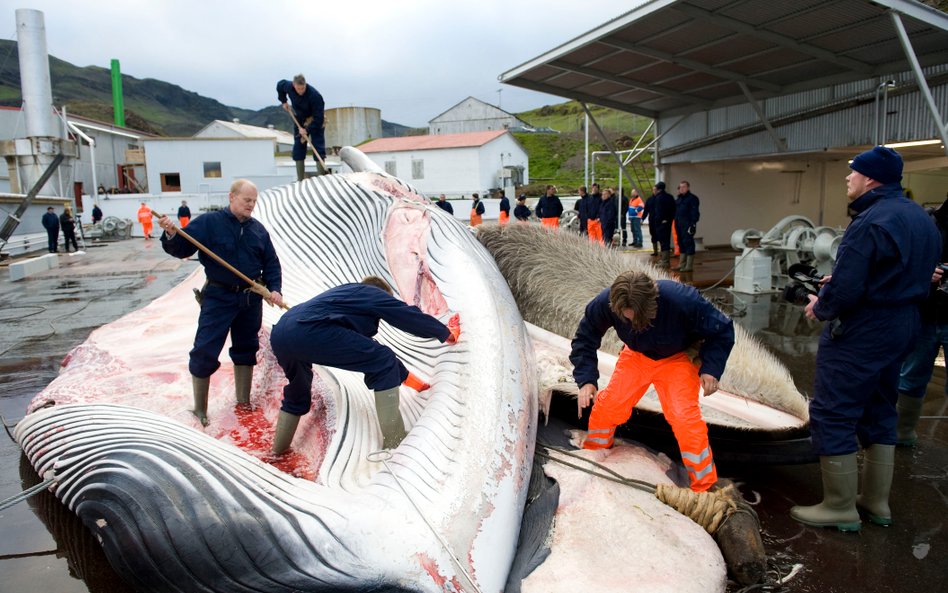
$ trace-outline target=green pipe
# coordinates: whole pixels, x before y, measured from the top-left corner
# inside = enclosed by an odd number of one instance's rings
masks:
[[[114,116],[114,124],[124,128],[125,124],[122,85],[120,66],[118,59],[111,59],[111,66],[112,92]]]

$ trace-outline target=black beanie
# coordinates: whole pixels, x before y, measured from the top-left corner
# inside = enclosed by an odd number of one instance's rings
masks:
[[[862,153],[855,157],[851,163],[850,168],[882,184],[886,184],[900,182],[902,178],[903,162],[899,153],[890,148],[882,146],[876,146],[870,150]]]
[[[666,184],[662,181],[660,181],[656,183],[655,186],[658,190],[665,190],[666,188]]]

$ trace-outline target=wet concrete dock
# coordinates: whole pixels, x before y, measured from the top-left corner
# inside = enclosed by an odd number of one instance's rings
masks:
[[[762,523],[764,540],[775,570],[796,571],[781,590],[807,592],[948,592],[948,425],[941,419],[947,411],[944,362],[939,363],[927,396],[916,449],[898,449],[891,502],[896,523],[887,529],[866,523],[858,535],[806,527],[789,520],[788,511],[792,505],[817,503],[822,489],[817,464],[789,465],[721,464],[718,472],[739,482],[744,495],[755,504]],[[61,267],[18,282],[9,282],[6,267],[0,266],[0,412],[8,426],[21,417],[29,400],[56,376],[61,359],[96,328],[150,302],[186,277],[198,264],[194,261],[179,261],[164,255],[157,241],[133,240],[88,248],[82,255],[59,255]],[[0,593],[34,591],[121,593],[132,590],[114,575],[98,545],[80,521],[47,492],[0,512]],[[765,343],[790,369],[801,391],[810,393],[819,326],[803,318],[802,309],[780,302],[775,296],[751,297],[714,289],[706,294]],[[0,437],[0,500],[12,496],[39,481],[11,437]],[[705,288],[729,274],[736,253],[728,250],[699,252],[694,273],[683,280]],[[649,258],[647,251],[629,256]]]

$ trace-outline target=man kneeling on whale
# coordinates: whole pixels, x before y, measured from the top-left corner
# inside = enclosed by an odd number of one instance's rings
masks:
[[[586,450],[612,447],[615,428],[629,419],[633,408],[653,383],[665,417],[674,432],[694,492],[706,491],[717,482],[717,474],[707,436],[707,428],[698,404],[699,387],[706,396],[715,392],[734,342],[733,322],[692,288],[670,280],[655,280],[641,272],[630,271],[619,274],[610,288],[605,289],[588,304],[573,341],[570,359],[574,366],[574,379],[580,388],[578,402],[581,411],[594,399],[587,436],[583,446]],[[624,345],[608,385],[597,394],[598,368],[597,354],[603,336],[611,326]],[[685,350],[700,341],[700,368]]]
[[[420,392],[431,387],[408,371],[391,349],[371,339],[377,334],[379,321],[383,320],[398,329],[423,338],[436,338],[443,343],[455,344],[460,332],[456,315],[446,326],[436,318],[395,298],[388,284],[381,278],[369,276],[360,283],[345,284],[328,290],[286,312],[272,329],[270,338],[273,351],[288,380],[284,393],[272,449],[273,454],[281,454],[289,448],[301,416],[310,410],[313,375],[312,365],[317,364],[364,373],[365,384],[375,392],[376,408],[385,449],[394,449],[407,434],[399,410],[399,387],[402,383]]]

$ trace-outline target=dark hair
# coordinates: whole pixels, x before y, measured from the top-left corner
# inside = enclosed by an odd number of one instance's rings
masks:
[[[635,271],[628,271],[620,274],[614,281],[610,289],[609,297],[610,309],[615,315],[624,320],[623,311],[630,308],[633,312],[632,327],[637,332],[644,331],[656,316],[657,312],[657,306],[658,288],[654,280],[644,273]]]
[[[360,283],[380,288],[390,295],[394,294],[390,286],[385,280],[379,277],[375,276],[366,276]]]

